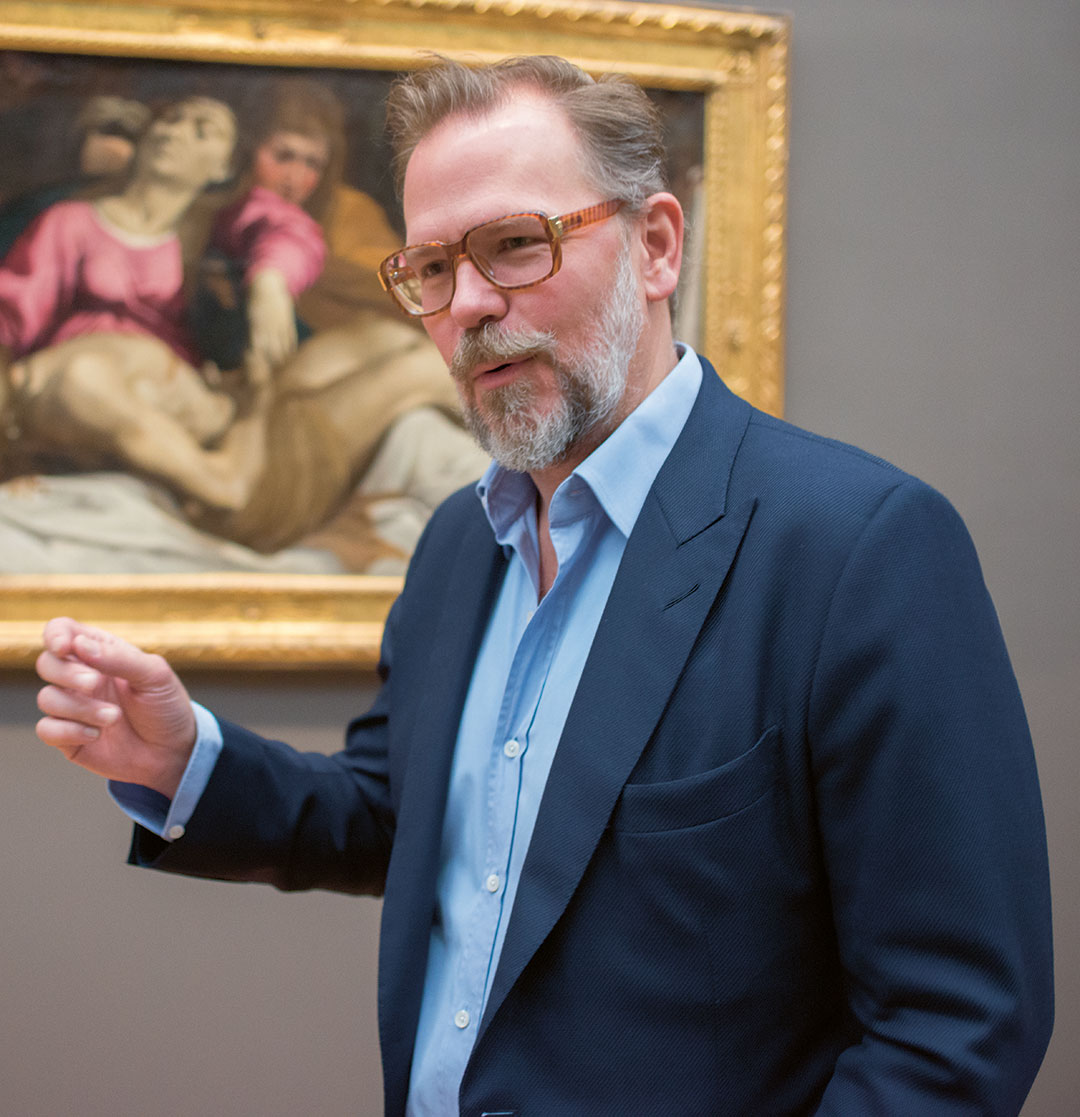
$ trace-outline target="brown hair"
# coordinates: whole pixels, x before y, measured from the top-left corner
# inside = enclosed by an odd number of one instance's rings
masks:
[[[447,117],[458,114],[479,117],[508,103],[514,92],[524,89],[538,92],[563,111],[581,139],[586,161],[586,173],[606,198],[625,200],[630,214],[637,210],[648,196],[666,188],[665,160],[660,114],[641,88],[622,75],[606,74],[596,79],[574,64],[556,56],[525,56],[508,58],[492,64],[468,65],[435,55],[434,63],[396,79],[387,97],[387,125],[392,143],[395,178],[400,193],[408,160],[423,137]]]

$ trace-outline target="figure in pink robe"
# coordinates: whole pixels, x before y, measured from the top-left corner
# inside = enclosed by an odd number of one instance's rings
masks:
[[[0,265],[0,342],[15,359],[69,339],[99,332],[156,336],[188,364],[198,365],[200,355],[184,319],[182,258],[179,239],[174,232],[145,238],[113,228],[90,201],[68,201],[49,206],[18,239]]]
[[[278,285],[282,303],[276,314],[295,318],[296,343],[307,339],[312,331],[295,315],[295,300],[319,279],[328,253],[322,227],[304,208],[268,187],[257,184],[237,200],[224,207],[215,218],[208,250],[200,266],[199,282],[192,305],[192,323],[204,354],[222,368],[238,368],[247,349],[259,336],[251,337],[252,292],[269,279]],[[280,358],[287,356],[292,346],[286,345],[270,355]]]

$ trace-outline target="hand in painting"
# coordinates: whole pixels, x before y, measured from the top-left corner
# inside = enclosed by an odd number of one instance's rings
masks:
[[[298,340],[294,302],[284,275],[274,268],[264,268],[255,274],[251,281],[248,297],[248,311],[251,349],[274,368],[281,364],[296,350]]]
[[[107,632],[66,618],[54,618],[44,628],[44,650],[37,659],[37,672],[46,684],[39,693],[38,706],[45,716],[37,723],[37,734],[44,743],[59,750],[71,761],[105,778],[151,787],[172,799],[187,765],[197,736],[195,719],[186,690],[164,658],[147,653]]]

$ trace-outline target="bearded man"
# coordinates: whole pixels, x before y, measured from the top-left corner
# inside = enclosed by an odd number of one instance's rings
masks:
[[[194,875],[384,894],[379,999],[386,1113],[395,1115],[770,1114],[1016,1114],[1048,1043],[1052,1012],[1048,870],[1038,784],[1021,701],[969,537],[948,503],[925,485],[874,457],[793,428],[735,399],[703,358],[673,340],[669,304],[681,265],[682,211],[663,183],[659,123],[646,97],[627,81],[592,79],[563,60],[530,58],[474,69],[444,61],[402,80],[390,98],[409,244],[382,263],[382,284],[427,330],[450,367],[472,430],[497,459],[477,486],[453,496],[432,518],[386,626],[379,696],[336,757],[303,756],[195,708],[165,661],[65,618],[47,625],[39,736],[113,782],[114,793],[138,821],[132,861]]]

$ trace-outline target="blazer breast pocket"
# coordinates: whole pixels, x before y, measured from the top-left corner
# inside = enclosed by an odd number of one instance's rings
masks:
[[[657,783],[625,785],[611,818],[609,829],[624,833],[654,833],[689,829],[733,815],[749,807],[767,793],[778,777],[780,734],[779,725],[768,729],[749,750],[720,766],[688,777]]]

